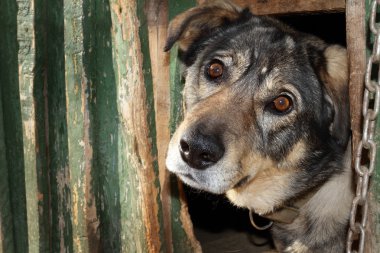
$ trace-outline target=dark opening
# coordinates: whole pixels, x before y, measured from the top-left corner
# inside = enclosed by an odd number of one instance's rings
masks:
[[[253,228],[249,221],[248,210],[238,208],[229,203],[228,199],[225,197],[197,191],[188,187],[184,187],[188,199],[189,211],[194,227],[195,235],[200,242],[204,253],[212,253],[235,252],[243,253],[262,252],[273,247],[270,237],[269,231],[259,231]],[[284,16],[278,18],[292,27],[299,31],[316,35],[330,44],[338,44],[346,46],[345,13],[325,13],[323,14],[315,14]],[[266,223],[265,219],[258,218],[258,222]]]

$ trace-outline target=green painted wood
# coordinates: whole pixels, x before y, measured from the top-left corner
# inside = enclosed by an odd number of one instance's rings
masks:
[[[0,252],[5,253],[21,252],[27,248],[25,223],[21,222],[24,226],[17,229],[20,234],[20,246],[16,248],[14,235],[15,231],[14,225],[21,224],[16,222],[17,217],[19,222],[24,221],[21,217],[21,212],[12,213],[12,206],[20,206],[20,204],[11,194],[10,189],[11,185],[15,182],[15,178],[9,176],[8,171],[11,166],[16,166],[13,170],[19,172],[23,162],[8,160],[15,157],[10,157],[12,154],[11,149],[17,153],[22,155],[21,146],[12,145],[11,148],[7,148],[7,144],[20,144],[20,138],[13,136],[13,139],[9,134],[10,129],[14,126],[19,126],[14,128],[14,133],[21,133],[19,107],[19,101],[16,95],[18,94],[17,85],[17,41],[16,29],[17,25],[16,16],[17,18],[16,5],[13,1],[0,1],[0,32],[4,34],[0,42],[0,175],[0,237],[1,243]],[[7,123],[13,118],[17,118],[18,121]],[[12,84],[15,89],[10,89],[7,84]],[[4,113],[4,108],[7,108]],[[8,96],[3,95],[4,93]]]
[[[93,153],[93,157],[91,174],[92,180],[92,190],[94,194],[97,213],[97,217],[93,217],[96,230],[91,229],[90,233],[98,233],[102,243],[96,248],[92,248],[92,252],[120,252],[120,233],[121,229],[120,222],[120,188],[118,182],[118,159],[119,155],[117,146],[118,134],[118,123],[116,101],[116,93],[115,78],[112,59],[111,20],[109,1],[84,1],[84,68],[89,81],[88,94],[88,108],[90,112],[91,131],[90,131]]]
[[[137,32],[130,23],[137,22],[135,1],[130,1],[129,5],[122,1],[110,1],[111,9],[111,16],[113,25],[112,34],[113,53],[114,55],[113,62],[115,74],[115,80],[117,103],[117,110],[120,115],[120,122],[118,125],[118,135],[115,139],[119,156],[118,155],[117,164],[118,184],[124,189],[120,191],[120,220],[121,252],[147,252],[147,245],[144,234],[143,213],[142,215],[141,200],[138,198],[139,194],[139,180],[137,176],[138,164],[140,159],[133,154],[133,148],[136,142],[132,132],[131,125],[133,120],[130,116],[132,112],[131,101],[134,95],[130,89],[131,85],[139,85],[138,75],[141,70],[138,64],[138,60],[134,54],[136,40]],[[135,65],[135,72],[132,66],[133,62]],[[128,19],[128,23],[123,23]],[[128,162],[130,159],[133,163]]]
[[[65,88],[67,112],[66,110],[67,127],[68,159],[71,200],[68,204],[71,205],[73,252],[93,252],[98,248],[99,240],[96,204],[92,189],[92,172],[93,151],[91,137],[90,103],[90,82],[84,66],[84,1],[78,0],[64,1],[64,22],[65,74]]]
[[[189,235],[187,220],[182,217],[186,212],[180,199],[172,195],[172,235],[165,232],[157,156],[156,119],[154,104],[154,90],[149,49],[146,1],[114,0],[71,0],[59,1],[37,0],[0,1],[0,32],[4,35],[0,42],[0,174],[0,252],[129,252],[180,252],[194,252],[196,247]],[[173,237],[173,246],[165,243],[164,234]],[[177,4],[174,11],[178,11],[182,7]],[[172,101],[179,102],[179,97]]]
[[[18,81],[18,50],[19,48],[17,40],[17,5],[16,1],[6,0],[0,2],[0,31],[3,35],[0,41],[0,88],[1,90],[3,114],[2,122],[4,122],[4,137],[3,141],[5,145],[5,157],[9,174],[8,180],[10,199],[10,205],[13,217],[8,226],[1,229],[10,232],[14,239],[13,250],[11,245],[10,249],[3,252],[28,252],[28,246],[26,208],[24,173],[24,165],[23,150],[22,131],[21,114]],[[9,243],[2,242],[3,247]]]
[[[23,128],[23,143],[24,161],[26,197],[28,240],[28,252],[39,252],[41,246],[40,229],[40,220],[38,204],[40,196],[38,189],[37,170],[38,155],[37,153],[39,148],[37,140],[38,136],[36,122],[36,105],[34,99],[34,79],[36,74],[35,70],[36,66],[35,51],[35,30],[34,25],[35,11],[34,6],[32,1],[17,1],[18,7],[17,23],[18,27],[17,31],[18,45],[19,43],[18,59],[20,98],[22,126]]]
[[[34,119],[35,123],[35,152],[36,162],[35,166],[36,170],[36,176],[35,180],[37,184],[37,202],[38,212],[39,246],[38,252],[43,253],[51,252],[50,248],[52,243],[50,235],[51,224],[50,199],[50,180],[48,166],[48,131],[47,110],[48,106],[46,74],[46,61],[48,56],[46,49],[48,44],[46,31],[47,21],[47,11],[46,0],[34,0],[33,4],[34,8],[34,37],[35,51],[34,62],[33,97],[33,102],[35,110],[35,115]]]
[[[121,246],[122,252],[162,252],[162,231],[160,227],[160,221],[162,217],[159,204],[159,189],[157,173],[157,161],[152,157],[156,154],[155,141],[155,131],[152,95],[151,73],[149,63],[149,52],[146,48],[147,44],[147,38],[146,27],[139,29],[138,24],[144,24],[144,14],[141,9],[144,5],[144,1],[110,1],[113,27],[112,32],[112,39],[114,59],[114,67],[116,80],[117,106],[120,122],[119,127],[118,148],[120,156],[118,160],[119,164],[119,175],[121,215]],[[142,55],[142,50],[147,53]]]
[[[0,180],[0,253],[11,253],[15,252],[14,245],[14,239],[13,234],[14,230],[12,222],[13,218],[11,207],[10,198],[10,192],[8,180],[9,177],[8,172],[8,168],[6,156],[5,136],[4,129],[3,112],[3,108],[2,103],[0,103],[0,174],[1,175]],[[2,89],[0,89],[0,102],[2,101]]]
[[[46,115],[47,127],[46,131],[48,132],[47,141],[48,165],[50,209],[51,219],[50,230],[51,252],[73,252],[73,235],[71,200],[70,170],[68,158],[68,136],[66,107],[65,68],[64,26],[64,5],[63,1],[46,1],[43,7],[45,10],[45,26],[44,30],[46,34],[45,59],[45,75],[47,102],[45,114]]]

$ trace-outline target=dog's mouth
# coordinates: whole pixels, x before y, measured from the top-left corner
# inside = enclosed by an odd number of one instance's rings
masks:
[[[196,181],[194,177],[189,173],[178,173],[176,174],[182,178],[185,178],[192,181]]]
[[[248,176],[246,176],[244,177],[236,183],[233,187],[234,189],[239,188],[243,186],[247,183],[248,183],[250,177]]]

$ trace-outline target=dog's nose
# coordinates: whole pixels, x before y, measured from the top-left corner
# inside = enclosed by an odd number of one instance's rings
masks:
[[[199,133],[186,134],[181,138],[179,148],[182,158],[190,167],[198,169],[204,169],[216,163],[221,159],[224,154],[225,150],[222,142],[218,136],[212,135],[207,135],[197,132]]]

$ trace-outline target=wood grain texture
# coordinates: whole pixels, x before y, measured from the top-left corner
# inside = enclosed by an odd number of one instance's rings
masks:
[[[317,12],[344,12],[345,8],[345,0],[306,0],[308,1],[302,0],[232,0],[240,6],[249,7],[253,13],[261,15],[276,14],[304,13]]]
[[[121,210],[121,224],[122,252],[159,252],[162,246],[161,239],[159,205],[159,191],[158,180],[153,156],[151,131],[155,131],[151,127],[148,114],[153,105],[148,102],[147,93],[150,89],[148,84],[151,71],[148,64],[150,62],[149,51],[145,51],[148,55],[142,55],[142,50],[145,50],[146,34],[141,33],[137,24],[143,23],[139,18],[138,14],[143,2],[120,0],[111,1],[111,15],[113,24],[112,35],[113,51],[114,55],[117,98],[117,105],[120,123],[120,151],[121,157],[119,166]]]
[[[1,174],[0,181],[0,253],[10,253],[15,252],[14,245],[14,239],[13,234],[14,230],[13,225],[13,216],[11,207],[10,194],[10,190],[8,180],[9,177],[8,172],[9,167],[8,166],[6,156],[6,152],[5,139],[3,115],[2,96],[2,91],[0,88],[0,176]]]
[[[32,1],[18,1],[18,8],[17,22],[18,24],[17,37],[19,45],[18,58],[19,80],[21,113],[23,132],[23,147],[24,159],[25,179],[27,215],[28,247],[28,252],[38,252],[40,248],[40,219],[38,207],[39,195],[37,179],[37,170],[38,150],[36,122],[36,106],[34,98],[35,58],[35,30],[33,25],[33,21],[35,17],[35,11]]]
[[[159,180],[161,188],[160,198],[162,207],[164,239],[163,241],[167,253],[173,252],[173,247],[171,223],[171,212],[170,207],[171,203],[170,190],[170,174],[165,165],[166,152],[170,138],[169,122],[170,118],[170,107],[169,64],[169,54],[162,51],[165,45],[167,34],[167,27],[169,22],[168,17],[168,0],[164,1],[148,0],[146,11],[149,40],[149,47],[152,71],[152,76],[154,97],[155,119],[156,127],[157,155],[159,174]]]
[[[64,15],[65,49],[65,79],[66,99],[67,113],[66,111],[67,124],[68,160],[70,171],[69,177],[70,181],[71,198],[67,200],[67,205],[71,206],[72,232],[73,248],[74,252],[95,252],[99,243],[99,237],[97,233],[91,231],[97,231],[98,229],[96,221],[97,217],[96,205],[91,184],[92,180],[92,176],[91,172],[92,168],[93,150],[90,138],[90,126],[91,128],[89,105],[89,90],[90,90],[87,73],[85,72],[83,54],[84,49],[83,18],[83,6],[84,2],[80,0],[74,0],[70,1],[65,1]],[[66,179],[66,174],[62,176]]]
[[[17,31],[17,5],[16,1],[6,0],[0,2],[0,31],[3,35],[0,41],[0,100],[2,113],[0,122],[3,135],[0,136],[1,154],[0,161],[1,165],[1,187],[0,212],[2,241],[1,245],[0,252],[5,253],[16,253],[27,252],[28,248],[26,213],[25,186],[23,152],[21,110],[18,83],[18,54]],[[13,235],[18,235],[15,239]]]
[[[349,84],[351,119],[351,126],[353,138],[352,144],[353,150],[355,150],[361,137],[362,109],[362,104],[364,81],[364,77],[366,65],[366,47],[365,40],[366,42],[365,31],[365,9],[363,1],[359,0],[348,0],[347,3],[346,15],[347,43],[347,50],[350,73],[349,80]]]
[[[46,138],[47,146],[47,153],[49,180],[49,204],[51,221],[50,236],[51,245],[50,252],[74,252],[73,243],[73,237],[71,197],[70,169],[69,164],[67,112],[65,72],[65,59],[64,16],[64,3],[60,1],[49,1],[48,9],[45,14],[46,19],[44,22],[46,35],[45,50],[44,54],[45,60],[44,67],[45,79],[45,87],[44,94],[47,98],[45,109],[46,130],[49,134]]]

